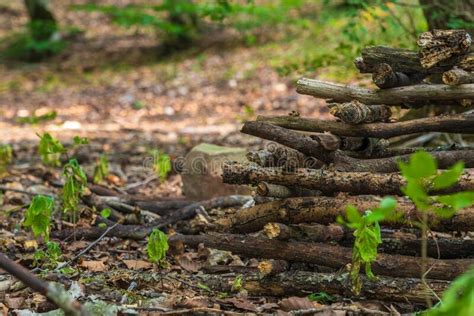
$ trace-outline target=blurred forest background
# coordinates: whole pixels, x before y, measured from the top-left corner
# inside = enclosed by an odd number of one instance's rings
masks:
[[[32,0],[16,1],[0,0],[0,109],[2,116],[0,135],[3,141],[18,139],[36,139],[37,128],[87,133],[114,132],[122,129],[158,132],[165,140],[184,143],[189,135],[230,132],[236,130],[236,124],[259,113],[285,113],[294,109],[305,115],[324,117],[326,111],[318,101],[296,95],[292,86],[293,81],[301,75],[349,83],[370,84],[369,79],[357,73],[351,62],[365,45],[380,45],[413,48],[417,34],[430,28],[460,28],[473,29],[473,1],[427,0],[280,0],[276,1],[182,0],[140,1],[111,0],[97,1],[65,0]],[[31,123],[38,126],[30,129]]]

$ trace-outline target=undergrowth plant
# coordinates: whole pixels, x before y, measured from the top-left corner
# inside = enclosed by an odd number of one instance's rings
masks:
[[[47,267],[50,268],[55,267],[58,263],[61,258],[62,254],[62,252],[59,243],[50,241],[49,240],[46,244],[46,250],[42,250],[42,249],[36,251],[34,255],[34,265],[37,266],[42,263]]]
[[[44,164],[47,165],[57,167],[61,165],[60,160],[61,154],[65,152],[65,149],[61,142],[50,134],[46,132],[42,135],[37,134],[40,139],[38,150],[38,152]]]
[[[339,216],[337,221],[354,230],[355,239],[352,254],[352,262],[350,272],[350,277],[353,291],[357,296],[360,292],[362,287],[362,282],[359,273],[363,264],[366,272],[365,273],[370,280],[376,278],[371,269],[371,264],[376,261],[378,245],[382,243],[380,227],[379,222],[389,218],[393,219],[398,215],[395,213],[396,207],[396,200],[390,197],[386,197],[381,202],[379,207],[375,209],[366,211],[364,215],[360,214],[358,209],[354,206],[350,205],[346,208],[346,220]]]
[[[41,195],[36,195],[32,200],[25,214],[23,226],[31,229],[35,237],[43,237],[45,241],[49,241],[50,228],[51,216],[53,211],[54,205],[54,200],[52,197]]]
[[[109,166],[108,159],[106,155],[101,155],[99,159],[99,160],[94,168],[93,179],[94,184],[98,184],[102,182],[104,178],[108,176],[109,170]]]
[[[0,176],[6,172],[7,170],[8,165],[11,163],[13,155],[13,151],[11,146],[7,144],[0,144]]]
[[[17,117],[16,121],[21,124],[29,124],[33,125],[53,120],[57,117],[57,112],[55,111],[50,111],[50,112],[40,115],[36,115],[36,113],[34,113],[30,116],[24,117]]]
[[[159,150],[154,150],[152,151],[153,159],[153,169],[160,181],[164,181],[172,169],[172,167],[171,160],[169,155]]]
[[[450,286],[443,294],[441,302],[435,307],[422,314],[429,316],[440,316],[463,315],[474,315],[474,265],[468,271],[457,278],[452,282]]]
[[[164,259],[169,248],[168,239],[165,233],[160,230],[155,228],[149,236],[148,238],[147,251],[149,259],[152,263],[162,263]]]
[[[76,159],[72,159],[63,167],[63,176],[65,181],[62,193],[63,212],[67,213],[71,213],[71,216],[74,223],[76,222],[77,207],[81,197],[83,194],[87,184],[87,178],[85,173],[78,163]]]
[[[455,185],[458,181],[464,170],[464,163],[460,161],[445,171],[439,173],[436,161],[428,152],[420,151],[411,155],[408,162],[399,161],[399,167],[402,174],[406,181],[406,185],[402,189],[403,193],[415,204],[416,208],[421,214],[421,220],[415,223],[421,229],[421,278],[424,285],[429,289],[426,279],[426,275],[428,270],[427,263],[427,237],[429,229],[429,218],[431,215],[433,221],[439,218],[450,218],[459,210],[474,204],[474,192],[470,191],[459,192],[450,194],[439,194],[443,190],[447,189]],[[429,292],[427,292],[427,304],[430,308],[432,303],[430,297]]]

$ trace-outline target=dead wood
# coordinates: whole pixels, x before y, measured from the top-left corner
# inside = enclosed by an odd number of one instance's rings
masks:
[[[391,148],[377,148],[369,152],[364,151],[360,151],[344,152],[349,156],[354,158],[363,159],[369,159],[386,158],[390,157],[408,155],[423,150],[431,153],[447,151],[460,150],[474,150],[474,147],[465,147],[454,144],[448,145],[433,147],[413,147]]]
[[[251,258],[259,257],[260,258],[277,259],[292,262],[299,262],[312,263],[338,269],[343,267],[352,261],[351,249],[339,246],[334,246],[322,243],[287,242],[283,241],[239,235],[225,234],[209,234],[205,235],[173,235],[170,240],[178,240],[191,247],[196,247],[202,243],[206,247],[219,249],[228,251]],[[398,255],[378,254],[377,260],[372,266],[374,273],[384,275],[402,277],[417,277],[420,273],[420,258]],[[468,259],[445,260],[437,259],[428,259],[428,266],[431,267],[427,277],[444,280],[451,280],[457,276],[467,271],[470,265],[474,264],[474,260]]]
[[[335,135],[357,137],[391,138],[392,137],[417,133],[432,132],[458,133],[465,134],[474,134],[474,114],[459,114],[457,115],[448,115],[423,118],[400,122],[390,123],[375,123],[356,125],[352,125],[340,122],[318,120],[316,119],[297,118],[288,116],[261,116],[257,117],[257,121],[265,122],[290,129],[298,130],[317,133],[329,132]]]
[[[260,275],[264,277],[278,274],[287,271],[290,267],[289,263],[287,261],[283,260],[277,260],[272,259],[268,260],[265,260],[260,262],[257,267],[260,274]]]
[[[246,156],[248,160],[257,164],[263,167],[281,167],[287,169],[291,169],[303,167],[318,169],[325,164],[313,157],[309,157],[298,151],[285,146],[277,145],[279,144],[272,143],[267,146],[267,149],[248,152]]]
[[[22,282],[33,290],[46,297],[63,310],[66,315],[83,316],[90,315],[78,302],[68,295],[64,289],[58,284],[51,283],[49,284],[38,278],[28,270],[22,266],[6,257],[4,254],[0,253],[0,268],[11,274],[14,277]]]
[[[383,63],[376,66],[372,75],[372,80],[376,86],[383,89],[406,86],[416,84],[422,82],[426,75],[417,73],[409,75],[401,72],[395,72],[389,64]]]
[[[338,241],[343,239],[345,235],[343,226],[333,224],[329,225],[323,225],[315,223],[309,224],[286,225],[281,223],[276,223],[272,222],[265,225],[263,229],[263,232],[266,237],[270,239],[285,240],[293,239],[299,241],[312,241],[316,242],[333,241]]]
[[[266,182],[259,182],[256,188],[256,193],[261,196],[278,198],[285,199],[283,198],[293,197],[312,196],[316,196],[321,195],[321,191],[311,190],[307,189],[296,186],[290,186],[290,187],[268,183]]]
[[[474,55],[473,53],[462,56],[455,56],[441,62],[436,66],[429,68],[424,68],[421,64],[418,52],[405,49],[394,48],[383,46],[370,46],[362,49],[361,56],[354,61],[356,68],[362,73],[373,73],[377,65],[384,63],[390,65],[393,71],[408,74],[431,74],[442,73],[456,66],[467,71],[474,71]]]
[[[443,61],[457,55],[465,55],[469,50],[472,43],[472,39],[466,30],[432,30],[432,31],[421,33],[417,42],[419,49],[420,62],[423,68],[430,68]]]
[[[327,225],[335,222],[338,216],[345,216],[345,208],[349,205],[353,205],[357,207],[362,214],[366,210],[372,209],[379,206],[380,198],[369,196],[337,196],[335,197],[308,197],[292,198],[284,200],[279,200],[257,205],[247,209],[243,209],[229,217],[219,219],[217,223],[221,231],[226,231],[242,233],[247,233],[259,231],[268,223],[275,222],[287,224],[316,223]],[[434,215],[430,215],[429,224],[431,229],[439,231],[470,231],[474,230],[474,208],[467,208],[457,212],[451,219],[440,219]],[[382,224],[395,227],[399,227],[403,226],[412,227],[413,223],[421,219],[421,215],[410,201],[404,198],[397,198],[397,211],[401,214],[399,219],[382,221]]]
[[[406,185],[406,182],[400,174],[392,173],[383,174],[368,172],[343,172],[326,169],[306,169],[302,168],[291,171],[286,171],[279,168],[263,168],[253,165],[243,164],[236,162],[226,162],[223,166],[223,182],[231,184],[257,184],[262,181],[287,186],[298,186],[313,190],[317,190],[330,195],[341,192],[346,192],[357,195],[365,194],[384,195],[403,195],[401,188]],[[442,191],[432,191],[431,193],[436,193],[440,194],[474,190],[474,182],[472,174],[466,173],[460,177],[459,182],[450,188]],[[378,161],[377,159],[367,161]]]
[[[339,295],[346,297],[357,299],[363,298],[387,301],[406,302],[425,304],[426,289],[418,278],[396,278],[384,276],[377,276],[377,280],[370,280],[362,275],[363,288],[358,298],[351,291],[351,284],[347,273],[337,274],[309,272],[307,271],[292,271],[262,278],[257,274],[245,274],[243,288],[251,295],[265,295],[281,297],[287,297],[292,295],[301,296],[305,296],[309,293],[314,293],[325,292],[332,295]],[[212,289],[218,291],[230,292],[232,287],[233,282],[237,276],[236,274],[219,275],[207,274],[198,276],[203,284],[207,285]],[[428,280],[429,287],[439,296],[448,288],[449,282],[441,280]],[[433,300],[438,299],[430,291]]]
[[[442,78],[443,82],[448,85],[454,85],[467,84],[474,83],[474,73],[465,71],[461,69],[456,68],[445,72],[443,73]]]
[[[396,88],[376,90],[347,85],[338,84],[314,79],[303,78],[297,81],[296,89],[299,94],[310,95],[317,98],[330,99],[336,102],[347,102],[356,100],[366,104],[402,105],[409,101],[426,101],[435,100],[439,101],[469,99],[474,99],[474,84],[469,84],[457,86],[436,85],[422,84]]]
[[[383,122],[387,121],[390,117],[392,113],[389,107],[384,105],[367,105],[355,100],[350,102],[339,104],[329,104],[330,109],[330,113],[340,119],[344,122],[350,124],[357,124],[375,122]]]

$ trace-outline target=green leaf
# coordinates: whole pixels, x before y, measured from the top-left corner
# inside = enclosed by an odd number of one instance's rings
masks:
[[[7,167],[10,163],[12,160],[13,155],[13,151],[11,146],[7,144],[0,144],[0,176],[7,171]]]
[[[169,156],[169,155],[158,150],[154,150],[153,152],[152,150],[153,156],[153,168],[158,177],[159,177],[160,181],[164,181],[171,170],[172,169],[171,160]]]
[[[474,204],[474,192],[468,191],[464,192],[460,192],[447,195],[442,195],[435,198],[436,201],[441,203],[456,210],[457,210],[468,207]]]
[[[103,209],[100,213],[100,214],[102,217],[107,219],[111,214],[111,210],[110,208],[107,208]]]
[[[106,155],[101,155],[99,160],[97,164],[94,169],[93,180],[94,183],[97,184],[101,183],[105,177],[109,174],[109,166],[108,159]]]
[[[232,288],[231,286],[232,291],[239,292],[243,287],[243,276],[244,275],[241,274],[237,275],[232,284]]]
[[[320,292],[316,293],[312,293],[306,297],[311,301],[315,301],[324,304],[329,304],[336,301],[336,298],[333,296],[325,292]]]
[[[148,242],[147,249],[149,260],[154,263],[158,263],[164,259],[169,248],[167,236],[160,230],[155,228],[152,232],[148,238]]]
[[[45,241],[49,241],[50,226],[50,222],[53,209],[54,205],[54,201],[52,197],[41,195],[36,195],[31,202],[29,207],[25,213],[25,216],[23,224],[24,227],[31,228],[35,237],[44,237]]]
[[[404,163],[403,161],[399,161],[399,167],[402,173],[405,178],[420,179],[432,176],[436,174],[437,170],[437,164],[434,158],[428,153],[423,151],[419,151],[411,155],[408,163]]]
[[[79,146],[77,145],[82,145],[89,144],[89,139],[86,137],[74,136],[73,139],[74,145]]]
[[[457,163],[456,164],[446,171],[438,175],[434,178],[433,185],[433,189],[438,190],[448,188],[456,184],[464,169],[464,164],[462,161]]]
[[[77,207],[86,187],[87,183],[87,178],[85,173],[78,163],[76,159],[71,159],[63,168],[63,176],[65,179],[65,183],[62,192],[63,212],[77,212]]]
[[[213,291],[209,288],[210,287],[202,283],[198,283],[197,286],[199,288],[204,290],[208,292],[212,292]]]

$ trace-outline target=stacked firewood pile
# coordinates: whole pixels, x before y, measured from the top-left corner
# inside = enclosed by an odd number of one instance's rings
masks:
[[[421,216],[400,190],[405,181],[398,172],[398,160],[405,160],[420,147],[389,148],[390,140],[401,136],[431,132],[474,134],[474,115],[468,109],[474,99],[474,55],[470,53],[471,39],[464,30],[448,31],[439,30],[421,34],[418,41],[419,52],[385,47],[367,47],[354,63],[362,73],[372,73],[373,82],[380,89],[368,89],[302,78],[296,85],[299,93],[325,99],[337,121],[325,121],[300,117],[298,113],[275,117],[263,116],[245,123],[241,132],[274,142],[265,149],[248,153],[249,164],[229,162],[224,166],[223,179],[225,183],[254,185],[257,196],[255,205],[218,220],[218,233],[202,235],[179,235],[175,237],[186,244],[196,246],[202,243],[208,247],[222,249],[251,258],[266,258],[258,267],[260,273],[259,277],[247,276],[247,290],[251,293],[282,295],[324,291],[330,293],[351,296],[348,278],[344,278],[344,267],[351,262],[352,232],[335,223],[338,215],[344,215],[346,205],[356,205],[361,212],[376,207],[384,195],[397,196],[398,209],[403,215],[399,222],[381,222],[383,242],[379,248],[380,253],[373,269],[378,277],[376,281],[365,279],[361,297],[416,304],[425,302],[426,289],[420,284],[420,234],[412,225]],[[431,215],[430,226],[433,231],[428,242],[428,281],[433,299],[443,291],[452,279],[464,272],[474,263],[474,207],[459,211],[453,218],[437,220]],[[450,144],[442,147],[426,148],[437,160],[441,169],[449,167],[461,159],[467,168],[474,168],[474,148]],[[398,122],[392,118],[392,108],[417,108],[428,105],[445,112],[449,108],[461,108],[461,114],[448,114]],[[474,190],[474,177],[468,170],[450,192]],[[233,277],[209,276],[204,281],[211,287],[226,289]],[[299,263],[298,269],[287,263]]]

